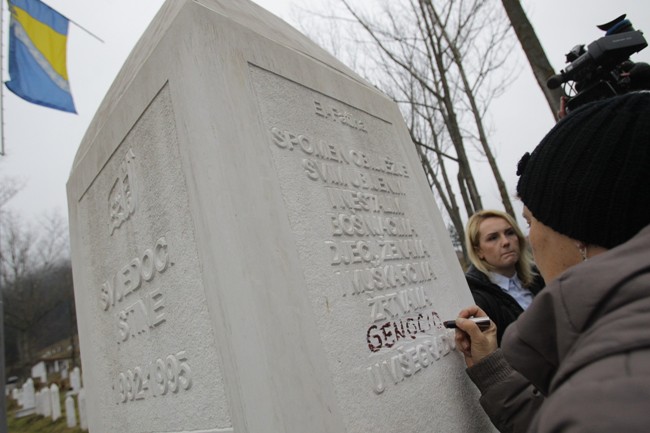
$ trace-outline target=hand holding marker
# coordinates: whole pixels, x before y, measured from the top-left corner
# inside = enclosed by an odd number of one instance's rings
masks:
[[[480,330],[484,330],[488,329],[491,323],[489,317],[474,317],[467,319],[476,323]],[[449,329],[457,328],[455,320],[450,320],[448,321],[444,321],[443,324],[446,328],[451,328]]]

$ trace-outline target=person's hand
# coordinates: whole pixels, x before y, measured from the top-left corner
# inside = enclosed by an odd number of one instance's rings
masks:
[[[471,306],[460,311],[456,323],[456,333],[455,338],[458,349],[463,353],[467,367],[471,367],[490,354],[497,350],[497,326],[491,321],[489,328],[483,331],[480,330],[476,323],[467,319],[471,317],[487,317],[487,314],[477,306]]]

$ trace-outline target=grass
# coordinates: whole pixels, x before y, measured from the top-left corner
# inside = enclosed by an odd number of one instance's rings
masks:
[[[52,422],[51,416],[47,418],[39,415],[32,415],[17,419],[12,414],[8,414],[8,432],[15,433],[80,433],[85,432],[78,427],[68,429],[65,417],[61,418],[55,422]]]
[[[62,403],[61,407],[62,415],[56,422],[53,422],[51,417],[45,417],[41,415],[32,415],[16,419],[15,414],[18,409],[16,403],[10,400],[7,410],[7,422],[8,432],[13,433],[88,433],[78,427],[68,429],[67,425],[64,400],[65,396],[62,396]]]

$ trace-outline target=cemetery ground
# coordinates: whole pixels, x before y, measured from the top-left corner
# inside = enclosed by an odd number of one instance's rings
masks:
[[[71,428],[67,427],[66,419],[65,404],[64,405],[65,394],[61,394],[61,407],[62,415],[57,421],[53,422],[51,417],[47,417],[35,414],[19,418],[15,418],[15,413],[19,408],[15,401],[9,399],[7,410],[7,425],[9,433],[88,433],[78,427]]]

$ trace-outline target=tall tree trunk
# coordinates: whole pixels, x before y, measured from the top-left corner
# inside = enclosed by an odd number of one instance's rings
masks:
[[[426,18],[424,21],[425,28],[421,29],[423,37],[427,39],[426,49],[429,62],[432,68],[437,70],[441,92],[432,92],[438,99],[444,108],[441,112],[447,126],[448,132],[457,155],[459,167],[459,187],[462,191],[465,187],[467,193],[462,195],[466,202],[468,217],[472,215],[474,212],[483,208],[482,203],[465,149],[465,146],[457,116],[452,94],[447,75],[448,69],[444,63],[444,50],[434,38],[434,32]]]
[[[535,32],[519,0],[502,0],[502,3],[517,37],[528,60],[536,80],[544,95],[555,119],[558,119],[558,115],[560,108],[560,99],[565,93],[559,88],[551,90],[547,87],[546,82],[555,72],[549,61]]]
[[[439,24],[441,34],[448,44],[462,81],[464,90],[468,100],[478,133],[482,149],[485,154],[491,169],[497,185],[505,211],[514,218],[516,218],[509,196],[506,186],[489,145],[483,124],[482,117],[466,73],[463,64],[463,60],[458,48],[449,36],[444,26],[440,25],[440,18],[438,14],[430,0],[420,0],[420,4],[422,15],[426,22],[429,17]]]

